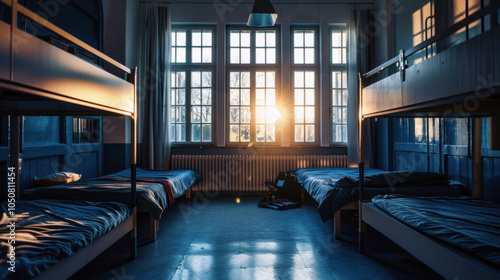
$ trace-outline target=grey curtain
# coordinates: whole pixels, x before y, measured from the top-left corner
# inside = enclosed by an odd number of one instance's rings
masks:
[[[169,166],[171,145],[169,128],[170,126],[170,99],[169,101],[170,83],[169,79],[170,73],[169,65],[170,63],[170,24],[170,8],[167,4],[155,3],[141,3],[142,24],[141,29],[141,50],[138,105],[139,109],[139,116],[138,131],[140,147],[139,166],[156,169],[167,169]]]
[[[373,16],[374,12],[372,4],[347,4],[348,20],[347,24],[348,46],[348,67],[347,71],[348,81],[348,120],[347,124],[348,128],[348,162],[351,167],[356,166],[359,161],[359,87],[358,73],[366,73],[373,66],[371,65],[373,46],[373,39],[376,34],[369,28],[374,26],[374,21]],[[367,123],[365,135],[365,166],[373,166],[372,162],[373,158],[372,125]]]

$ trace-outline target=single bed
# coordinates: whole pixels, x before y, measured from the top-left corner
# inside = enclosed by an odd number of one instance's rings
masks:
[[[419,258],[428,260],[429,266],[448,279],[500,279],[500,204],[464,197],[457,198],[445,197],[416,197],[400,195],[375,196],[370,203],[366,203],[363,207],[363,216],[371,221],[370,225]],[[436,260],[447,263],[446,266],[436,265]]]
[[[180,197],[193,186],[201,181],[201,176],[197,173],[191,170],[157,170],[141,168],[137,168],[136,174],[137,186],[137,203],[139,210],[147,211],[150,216],[150,240],[155,241],[159,222],[163,213],[170,205],[174,203],[175,199]],[[128,203],[130,199],[130,182],[131,174],[130,169],[126,169],[119,172],[96,178],[60,185],[30,189],[25,191],[26,199],[54,199],[67,200],[110,201],[124,203]]]
[[[340,218],[341,216],[340,211],[347,210],[354,210],[358,209],[359,190],[359,168],[302,168],[294,172],[298,181],[304,188],[318,203],[318,210],[323,223],[334,217],[335,233],[336,238],[340,237],[341,223]],[[369,199],[374,196],[380,194],[391,194],[395,193],[428,196],[440,195],[459,196],[467,195],[467,189],[461,184],[457,182],[450,182],[446,175],[429,172],[391,172],[378,169],[365,168],[364,172],[365,178],[365,186],[369,186],[365,191],[364,195],[365,199]]]
[[[89,260],[98,255],[99,251],[111,245],[106,239],[114,239],[122,237],[129,232],[128,226],[133,225],[133,208],[121,203],[105,202],[100,202],[45,200],[38,200],[34,201],[18,201],[15,205],[15,215],[11,216],[7,202],[0,204],[1,223],[0,232],[0,250],[3,256],[8,256],[0,259],[0,279],[32,279],[36,277],[40,279],[66,279],[75,271],[83,267],[85,263],[78,260],[78,256],[85,255]],[[14,263],[10,263],[11,246],[14,246]],[[8,240],[12,240],[16,243],[9,244]],[[13,223],[15,228],[7,227]],[[14,272],[8,270],[13,266]]]

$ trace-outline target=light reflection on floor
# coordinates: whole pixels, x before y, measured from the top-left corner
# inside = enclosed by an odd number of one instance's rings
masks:
[[[303,205],[301,208],[282,211],[258,208],[257,203],[260,198],[242,197],[240,203],[236,203],[234,198],[217,198],[187,202],[177,201],[178,205],[168,210],[161,221],[158,241],[140,246],[137,259],[126,263],[100,275],[97,279],[238,279],[408,279],[440,279],[437,275],[408,255],[400,250],[385,252],[377,249],[366,255],[359,254],[355,243],[356,237],[346,233],[345,241],[333,239],[333,223],[322,224],[314,204]],[[374,244],[383,248],[385,243],[374,240]],[[345,220],[352,225],[354,233],[356,222]]]

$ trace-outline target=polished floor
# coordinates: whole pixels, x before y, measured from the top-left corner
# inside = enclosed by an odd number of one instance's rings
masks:
[[[130,261],[126,260],[127,248],[126,244],[114,246],[109,252],[77,274],[75,279],[182,279],[358,279],[441,279],[434,272],[403,251],[391,242],[372,230],[368,232],[368,245],[366,254],[358,254],[356,242],[356,218],[353,212],[347,212],[343,218],[343,240],[334,240],[332,222],[322,223],[317,212],[315,202],[310,202],[297,209],[282,211],[258,208],[259,197],[242,197],[239,201],[234,197],[209,197],[201,193],[196,195],[190,200],[180,200],[164,214],[161,223],[158,240],[152,243],[147,241],[147,230],[143,227],[140,231],[140,245],[137,259]]]

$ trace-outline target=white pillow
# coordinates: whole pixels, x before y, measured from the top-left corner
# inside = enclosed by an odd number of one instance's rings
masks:
[[[40,178],[34,177],[34,179],[35,185],[40,186],[51,186],[55,185],[68,183],[78,181],[81,177],[83,175],[71,172],[57,172],[59,173],[55,173],[44,176]]]

